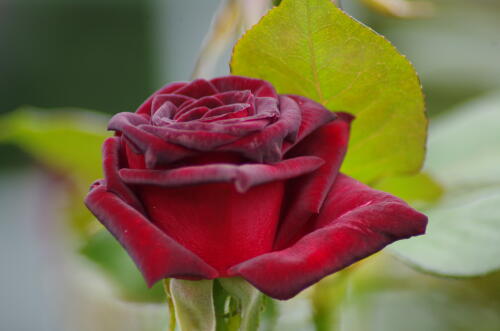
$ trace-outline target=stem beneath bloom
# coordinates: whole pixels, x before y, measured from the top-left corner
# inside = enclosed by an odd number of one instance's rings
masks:
[[[170,279],[164,279],[163,284],[164,289],[166,296],[169,312],[169,331],[175,331],[176,327],[176,321],[174,304],[170,290]]]
[[[173,305],[171,309],[171,314],[174,314],[179,327],[181,331],[216,331],[216,321],[213,296],[213,280],[202,280],[192,281],[177,279],[171,279],[168,288],[172,299]]]
[[[173,279],[163,281],[170,311],[169,331],[175,331],[177,326],[182,331],[257,331],[261,314],[263,310],[263,294],[243,279],[237,278],[221,278],[214,280],[204,280],[192,281]]]
[[[239,316],[240,317],[238,330],[245,331],[255,331],[258,329],[260,313],[261,313],[263,307],[262,302],[262,293],[255,288],[253,286],[243,279],[238,277],[232,278],[224,278],[218,279],[221,285],[234,299],[235,306]]]

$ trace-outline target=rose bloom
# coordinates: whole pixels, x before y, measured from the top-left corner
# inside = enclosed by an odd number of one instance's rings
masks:
[[[115,136],[106,140],[103,147],[104,179],[93,183],[85,204],[129,253],[150,286],[162,278],[203,279],[241,276],[267,295],[279,299],[287,299],[326,276],[378,251],[394,241],[425,233],[427,218],[396,197],[373,189],[339,172],[348,144],[351,114],[331,112],[312,100],[296,95],[281,95],[266,81],[236,76],[227,76],[213,79],[171,83],[153,94],[135,113],[125,112],[117,114],[110,120],[109,129],[116,132]]]

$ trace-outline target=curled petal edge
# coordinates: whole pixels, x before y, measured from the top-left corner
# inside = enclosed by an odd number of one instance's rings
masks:
[[[220,182],[234,182],[236,188],[238,192],[243,193],[247,191],[252,187],[272,181],[283,180],[303,175],[316,170],[325,163],[321,158],[313,156],[304,156],[286,160],[273,164],[246,164],[242,165],[222,164],[213,164],[197,166],[189,166],[177,169],[169,170],[127,169],[121,169],[119,172],[121,179],[128,184],[134,184],[151,185],[172,187],[197,184],[202,184]]]
[[[261,255],[232,267],[228,272],[229,276],[241,276],[267,295],[277,299],[285,300],[294,296],[304,289],[326,276],[342,269],[380,250],[394,241],[407,238],[424,233],[427,222],[426,216],[414,210],[402,201],[390,195],[369,188],[353,179],[340,174],[332,190],[341,195],[349,194],[349,187],[353,184],[355,188],[352,193],[354,201],[359,193],[363,193],[364,199],[373,194],[376,201],[366,200],[361,203],[357,202],[353,209],[346,208],[343,213],[303,237],[289,247],[282,250]],[[334,212],[338,209],[331,207],[325,213]],[[333,204],[335,199],[329,199],[326,203]],[[319,217],[328,218],[328,215],[320,214]]]
[[[218,272],[195,254],[171,238],[146,219],[142,214],[127,204],[115,194],[106,190],[104,182],[102,181],[94,184],[85,200],[86,205],[96,217],[115,237],[129,254],[143,275],[147,283],[150,287],[159,280],[172,277],[178,278],[211,279],[218,277]]]

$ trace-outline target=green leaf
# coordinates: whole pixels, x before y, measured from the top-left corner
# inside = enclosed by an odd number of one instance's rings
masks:
[[[413,66],[387,40],[345,14],[329,0],[286,0],[273,9],[256,25],[243,36],[235,47],[231,63],[232,74],[248,76],[268,80],[282,93],[298,94],[314,99],[333,111],[341,110],[357,115],[353,124],[349,149],[342,171],[363,181],[368,182],[390,175],[412,173],[419,170],[424,159],[427,121],[424,110],[424,102],[420,84]]]
[[[116,287],[119,296],[128,301],[139,302],[162,302],[165,298],[161,284],[155,285],[152,289],[148,289],[142,276],[126,252],[107,230],[104,229],[99,231],[87,241],[80,251],[82,255],[97,265],[102,272],[112,280],[112,284]]]
[[[496,94],[468,103],[433,122],[430,132],[428,160],[425,169],[444,185],[447,193],[440,204],[425,211],[429,218],[427,235],[406,241],[399,242],[392,246],[393,251],[399,256],[423,270],[438,274],[461,277],[481,275],[500,269],[500,123],[500,94]]]
[[[32,107],[24,107],[0,117],[0,142],[6,142],[16,144],[29,153],[37,160],[52,169],[82,180],[87,187],[93,180],[102,177],[100,149],[103,141],[107,136],[106,129],[107,118],[93,112],[76,109],[60,109],[48,112]]]
[[[278,303],[273,299],[263,294],[262,293],[263,299],[263,309],[262,316],[261,320],[259,324],[259,331],[272,331],[277,330],[276,326],[279,315],[279,310]]]
[[[419,174],[411,176],[386,177],[374,185],[376,189],[390,193],[404,200],[413,206],[422,208],[424,206],[435,203],[441,198],[444,192],[442,187],[436,180],[426,173],[419,173]]]
[[[357,267],[356,271],[351,275],[348,286],[349,292],[347,299],[342,302],[341,311],[342,331],[468,331],[496,331],[500,323],[500,303],[499,274],[479,278],[460,280],[432,277],[414,271],[385,254],[378,254]]]
[[[72,224],[79,234],[86,236],[92,231],[91,213],[84,207],[82,201],[91,183],[102,176],[101,145],[107,136],[106,129],[107,118],[97,113],[85,110],[68,108],[50,110],[44,110],[33,107],[24,107],[0,117],[0,143],[7,143],[17,145],[37,161],[46,167],[70,180],[72,185],[69,196],[68,211]]]
[[[170,279],[170,293],[172,297],[175,309],[175,316],[181,331],[216,331],[216,322],[213,297],[213,280],[202,280],[192,281],[177,279]]]

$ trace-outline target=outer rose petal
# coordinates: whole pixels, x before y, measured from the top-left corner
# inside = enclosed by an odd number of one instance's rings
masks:
[[[103,145],[103,166],[104,174],[107,185],[107,189],[117,195],[127,203],[140,212],[144,214],[142,205],[130,188],[123,183],[118,173],[119,167],[119,154],[121,146],[120,137],[115,137],[117,136],[106,139]]]
[[[234,182],[236,188],[238,192],[243,193],[255,186],[273,181],[289,179],[309,173],[318,169],[325,162],[321,159],[313,156],[305,156],[286,160],[272,165],[264,164],[246,164],[242,165],[224,164],[213,164],[194,166],[188,166],[170,170],[128,169],[121,169],[120,172],[121,179],[128,184],[136,185],[141,184],[170,187],[176,187],[188,185],[195,185],[222,182]]]
[[[283,214],[283,218],[275,245],[275,249],[282,249],[294,241],[302,234],[304,227],[310,219],[319,213],[325,199],[337,175],[347,149],[349,134],[349,125],[352,118],[349,114],[337,113],[338,118],[332,122],[327,124],[313,132],[291,150],[288,156],[301,155],[313,155],[321,158],[326,162],[323,166],[315,172],[303,177],[292,179],[287,185],[287,193],[286,200],[289,204]]]
[[[320,104],[314,101],[298,95],[286,95],[286,97],[293,99],[298,105],[301,111],[302,118],[296,140],[292,142],[285,142],[283,146],[283,154],[284,154],[308,135],[318,128],[332,121],[337,117],[336,113],[328,110]]]
[[[189,156],[195,155],[197,151],[189,150],[182,146],[167,142],[153,134],[146,131],[139,127],[137,127],[130,123],[130,117],[124,113],[118,113],[110,120],[110,129],[120,132],[127,138],[127,142],[138,152],[145,154],[147,168],[153,168],[158,164],[165,164],[176,161]]]
[[[181,245],[160,230],[137,211],[128,205],[116,195],[107,191],[102,183],[97,183],[85,199],[86,205],[92,212],[115,237],[127,251],[143,274],[150,287],[157,281],[164,278],[173,277],[214,278],[218,276],[217,271],[208,265],[192,252]]]
[[[283,250],[264,254],[235,266],[229,270],[229,276],[242,276],[260,290],[272,297],[279,299],[291,298],[305,288],[315,283],[325,276],[344,268],[357,261],[378,251],[387,245],[397,240],[424,233],[427,221],[426,216],[414,210],[401,200],[386,193],[374,190],[355,180],[344,175],[339,175],[316,221],[316,227],[290,247]]]
[[[149,125],[142,125],[139,129],[154,135],[161,139],[162,141],[196,151],[211,151],[220,146],[237,140],[241,137],[229,134],[209,131],[194,131],[178,129],[168,126],[160,127]],[[130,133],[127,130],[125,134]]]
[[[224,277],[228,268],[247,260],[271,251],[273,244],[279,219],[284,189],[284,181],[274,181],[253,187],[244,193],[237,192],[233,184],[225,183],[214,183],[173,187],[162,187],[154,185],[135,185],[151,221],[166,234],[194,253],[219,272],[219,277]]]

